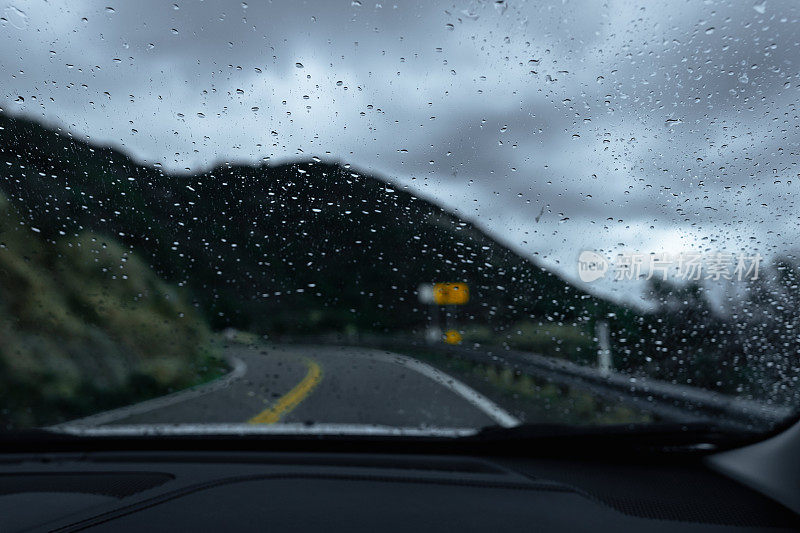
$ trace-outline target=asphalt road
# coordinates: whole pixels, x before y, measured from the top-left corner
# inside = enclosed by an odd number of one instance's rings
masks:
[[[306,424],[375,425],[408,428],[432,427],[475,428],[496,424],[508,426],[516,424],[517,420],[486,398],[464,384],[424,363],[408,357],[380,350],[329,346],[252,346],[233,345],[226,349],[228,357],[237,363],[235,372],[220,382],[193,391],[181,393],[77,421],[72,424],[101,427],[149,424],[245,424],[258,425],[302,423]]]

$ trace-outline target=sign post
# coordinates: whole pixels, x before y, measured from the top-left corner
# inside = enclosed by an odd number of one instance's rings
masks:
[[[426,333],[426,338],[429,343],[443,341],[449,344],[460,344],[462,337],[460,333],[450,325],[450,312],[445,310],[445,306],[457,306],[466,304],[469,300],[469,288],[466,283],[458,282],[448,282],[446,283],[433,283],[421,284],[418,289],[418,295],[420,302],[429,306],[431,310],[431,322]],[[442,321],[440,316],[444,309],[444,332],[441,325]]]

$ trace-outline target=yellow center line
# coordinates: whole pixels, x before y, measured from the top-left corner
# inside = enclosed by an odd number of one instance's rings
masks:
[[[271,406],[249,420],[248,423],[253,424],[272,424],[278,422],[281,417],[291,411],[305,399],[321,381],[322,375],[321,367],[316,363],[310,360],[305,360],[308,371],[303,380]]]

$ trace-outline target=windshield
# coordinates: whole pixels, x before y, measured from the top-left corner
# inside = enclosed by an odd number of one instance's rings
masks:
[[[737,431],[768,431],[793,417],[799,406],[797,353],[800,346],[798,230],[800,11],[794,1],[688,3],[543,1],[389,2],[348,0],[333,2],[13,2],[0,9],[0,422],[5,431],[42,428],[88,435],[143,433],[337,433],[460,436],[491,426],[710,423]]]

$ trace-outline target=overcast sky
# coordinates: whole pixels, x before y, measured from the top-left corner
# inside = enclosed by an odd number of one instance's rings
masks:
[[[485,228],[503,242],[575,281],[578,253],[595,249],[610,257],[622,251],[661,252],[704,250],[773,254],[795,248],[799,220],[794,201],[799,184],[800,4],[794,1],[576,2],[469,1],[460,3],[351,1],[287,2],[100,2],[57,1],[0,3],[0,105],[7,112],[58,125],[92,141],[120,148],[137,160],[176,173],[199,172],[223,161],[250,162],[322,158],[375,172],[440,203]],[[591,289],[620,298],[635,297],[639,284],[599,280]]]

